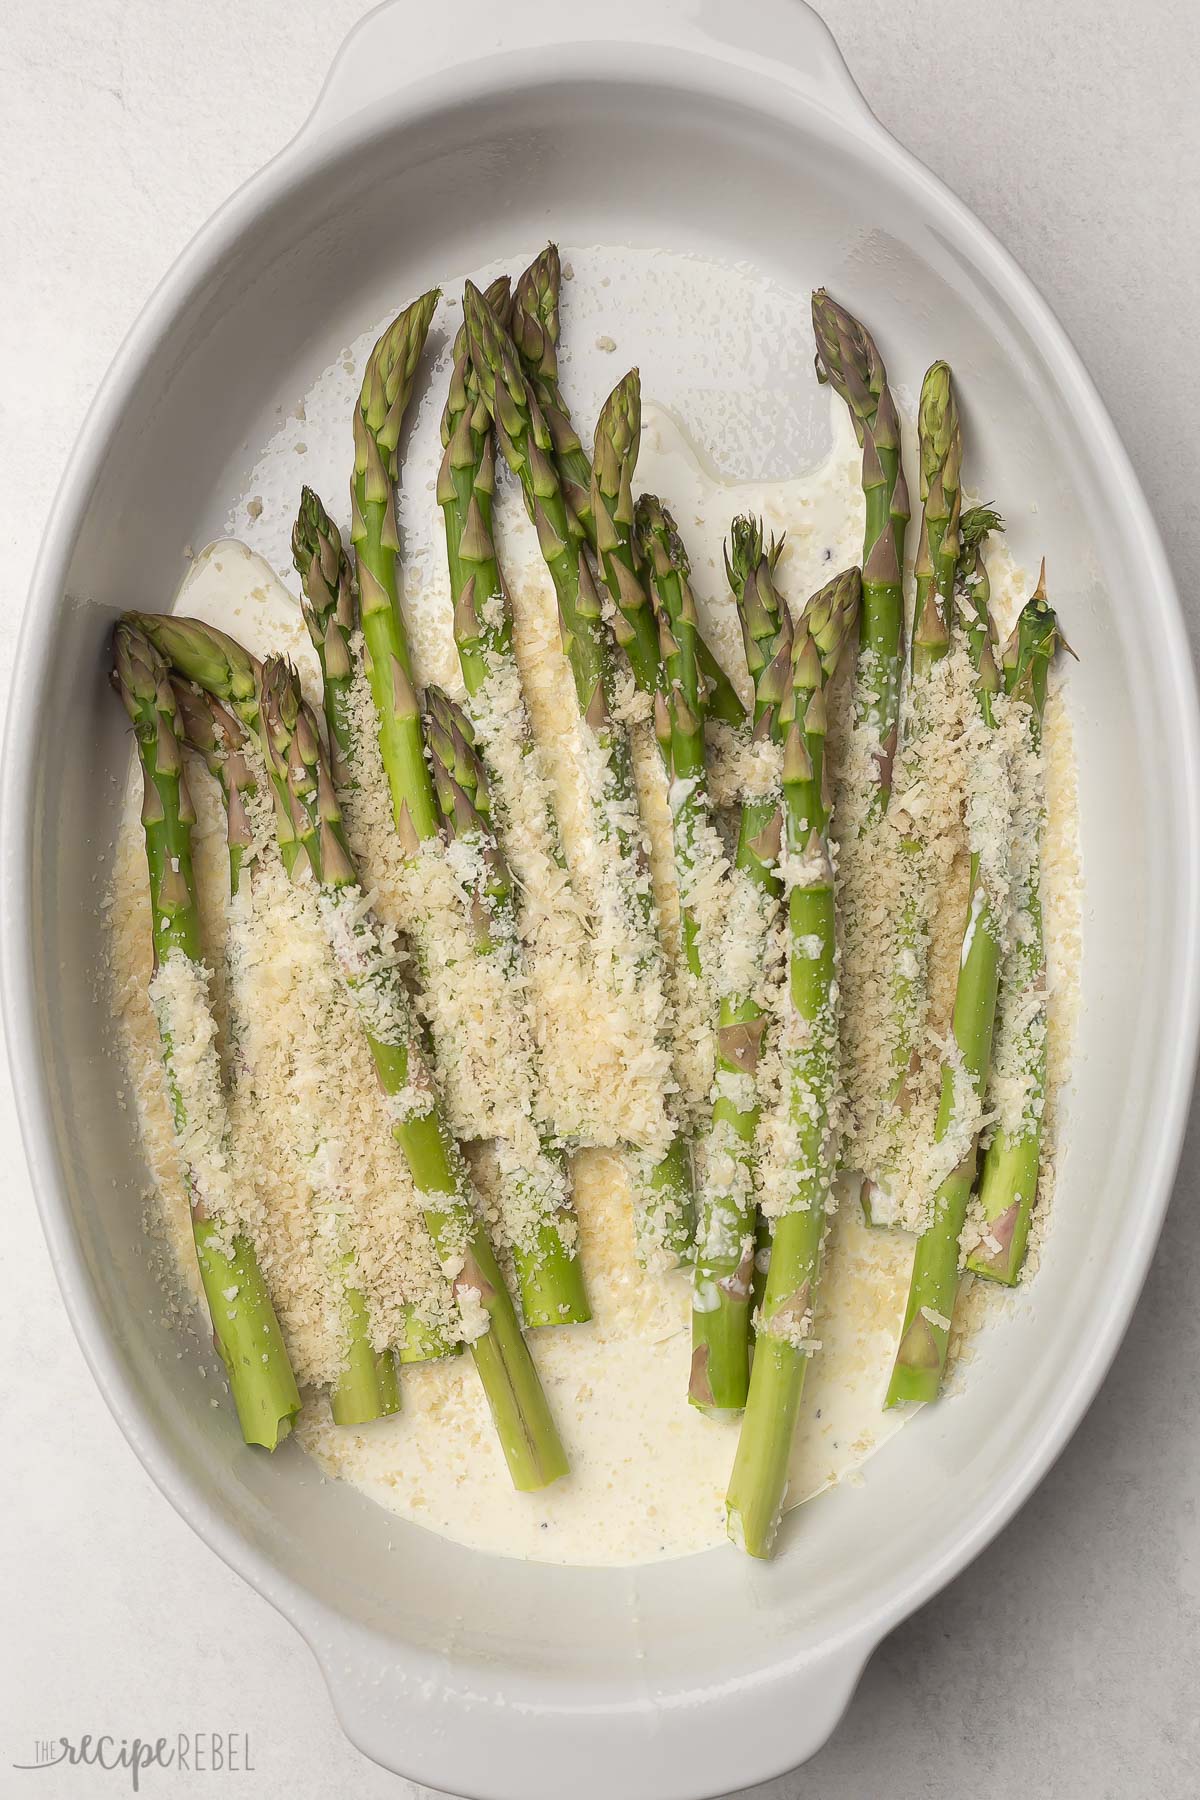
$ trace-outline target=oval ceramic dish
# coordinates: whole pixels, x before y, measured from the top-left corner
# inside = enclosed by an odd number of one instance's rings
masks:
[[[1163,551],[1120,443],[1070,344],[1033,288],[976,220],[876,124],[816,16],[790,0],[506,7],[464,0],[411,35],[411,6],[383,6],[346,43],[310,121],[284,153],[233,198],[184,253],[129,336],[88,419],[55,505],[34,580],[13,688],[4,767],[3,895],[6,1020],[27,1149],[64,1298],[99,1384],[145,1466],[201,1535],[296,1624],[318,1656],[346,1731],[368,1755],[422,1783],[490,1800],[695,1800],[762,1780],[812,1754],[831,1731],[879,1638],[984,1549],[1057,1455],[1096,1390],[1130,1316],[1168,1200],[1190,1090],[1197,1030],[1198,755],[1192,668]],[[829,1491],[794,1520],[778,1562],[760,1567],[729,1549],[651,1567],[582,1570],[488,1558],[402,1524],[341,1484],[320,1484],[292,1445],[271,1459],[242,1447],[230,1408],[214,1410],[165,1331],[138,1233],[140,1166],[93,982],[102,952],[98,875],[111,849],[130,746],[103,678],[113,613],[175,591],[183,546],[216,534],[274,417],[355,334],[429,284],[489,258],[535,248],[552,232],[568,242],[649,244],[756,266],[798,299],[821,280],[876,327],[894,374],[910,387],[935,353],[955,365],[981,444],[978,485],[991,499],[1040,504],[1017,550],[1048,555],[1057,600],[1081,660],[1070,674],[1087,894],[1078,1074],[1054,1225],[1032,1299],[983,1344],[963,1398],[921,1416],[873,1461],[866,1485]],[[649,357],[669,359],[671,319],[630,321],[621,336]]]

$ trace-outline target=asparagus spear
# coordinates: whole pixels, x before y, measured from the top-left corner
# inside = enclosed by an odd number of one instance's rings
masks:
[[[920,397],[918,431],[922,516],[916,564],[916,599],[910,657],[910,691],[906,745],[929,734],[929,692],[932,673],[949,653],[959,541],[961,433],[949,366],[938,361],[926,372]],[[892,974],[893,1086],[888,1099],[893,1137],[907,1108],[907,1086],[918,1064],[920,1039],[924,1025],[928,938],[923,896],[911,891],[903,902],[898,931],[898,953]],[[913,858],[920,856],[923,844],[918,821],[907,826],[900,847]],[[863,1198],[870,1217],[870,1192],[876,1181],[864,1183]],[[874,1178],[886,1182],[890,1173],[886,1163]]]
[[[978,1194],[989,1236],[997,1248],[982,1244],[966,1259],[969,1271],[1010,1286],[1016,1284],[1023,1264],[1038,1183],[1046,1086],[1045,953],[1037,846],[1017,900],[1017,912],[1023,915],[1024,929],[1016,931],[1002,971],[999,1006],[1002,1021],[1007,1013],[1017,1021],[1019,1049],[1016,1063],[1027,1074],[1027,1092],[1019,1126],[1012,1132],[998,1125],[985,1153]],[[1002,667],[1005,692],[1028,706],[1027,732],[1035,757],[1040,748],[1050,664],[1062,639],[1055,613],[1045,599],[1043,570],[1036,592],[1024,608],[1003,651]],[[1045,816],[1044,797],[1038,793],[1038,825]],[[976,579],[981,579],[982,557],[976,563]]]
[[[615,608],[612,623],[614,637],[627,655],[636,683],[643,692],[656,693],[662,682],[657,626],[648,594],[643,561],[635,540],[635,509],[631,488],[640,445],[641,423],[640,377],[636,368],[622,378],[603,405],[596,425],[592,479],[592,506],[600,566]],[[695,650],[707,716],[741,728],[747,713],[732,683],[703,638],[696,621]]]
[[[206,1001],[207,977],[201,949],[199,909],[192,864],[191,831],[195,819],[183,769],[180,719],[166,663],[145,636],[130,622],[120,622],[115,631],[115,684],[133,725],[144,781],[143,818],[149,879],[154,955],[151,991],[162,1044],[164,1072],[190,1208],[198,1262],[218,1350],[225,1365],[245,1442],[273,1450],[288,1435],[301,1403],[276,1315],[250,1238],[242,1232],[231,1233],[218,1214],[209,1212],[209,1170],[198,1161],[194,1133],[202,1129],[226,1167],[230,1140],[214,1040],[186,1085],[178,1070],[170,1005],[154,988],[171,963],[192,966],[197,994]],[[197,1082],[204,1087],[208,1110],[203,1122],[188,1115]]]
[[[411,659],[398,594],[396,570],[399,546],[394,497],[399,433],[422,343],[438,296],[435,291],[414,302],[389,329],[371,353],[355,417],[354,540],[357,557],[368,674],[380,722],[380,747],[391,790],[395,823],[402,842],[410,853],[437,831],[439,814],[412,677]],[[578,1259],[567,1254],[559,1223],[549,1223],[536,1236],[550,1259],[539,1273],[529,1253],[520,1258],[521,1285],[530,1325],[589,1317]],[[490,920],[481,948],[492,948],[498,935],[517,957],[518,939],[510,885],[489,892],[489,876],[476,898],[476,913]],[[460,569],[489,538],[476,494],[473,512],[470,499],[453,549]],[[561,1170],[538,1156],[538,1168],[511,1168],[512,1178],[532,1194],[566,1189]],[[492,284],[497,299],[506,292],[506,284]],[[418,947],[428,924],[418,921]],[[465,433],[472,428],[464,406]],[[520,971],[515,962],[510,972],[515,980]]]
[[[331,941],[363,1020],[376,1071],[392,1117],[394,1134],[407,1160],[439,1258],[453,1273],[454,1290],[468,1316],[472,1306],[484,1314],[471,1345],[515,1487],[524,1492],[544,1487],[566,1472],[566,1459],[494,1252],[474,1209],[471,1182],[462,1154],[440,1115],[436,1095],[406,993],[390,960],[382,955],[342,826],[341,816],[315,720],[302,699],[298,677],[282,658],[269,658],[262,672],[263,738],[275,772],[286,784],[295,829],[313,876],[325,898]]]
[[[303,587],[303,616],[319,660],[322,674],[323,702],[333,777],[339,789],[347,783],[353,755],[350,696],[354,676],[350,642],[357,618],[351,563],[343,548],[340,533],[315,491],[304,485],[292,536],[293,559]]]
[[[783,745],[783,723],[780,710],[789,690],[793,630],[790,612],[774,588],[773,572],[784,545],[781,538],[765,547],[760,523],[746,516],[734,520],[725,556],[727,577],[738,608],[748,669],[754,688],[753,739]],[[753,1174],[760,1109],[755,1084],[766,1020],[752,992],[723,992],[718,1013],[712,1134],[727,1143],[737,1165],[731,1172],[731,1190],[737,1191]],[[729,906],[763,946],[773,905],[782,891],[777,868],[783,837],[781,793],[745,798],[741,807]],[[760,1212],[755,1220],[755,1250],[750,1307],[761,1306],[770,1251],[770,1231]]]
[[[629,736],[612,717],[613,670],[597,592],[580,531],[566,502],[553,459],[553,442],[536,397],[524,377],[510,339],[480,291],[468,281],[463,301],[471,359],[505,459],[519,480],[557,596],[562,642],[571,668],[582,721],[601,755],[603,773],[590,795],[597,837],[615,843],[624,876],[618,900],[646,977],[661,976],[661,951],[643,836],[638,826]],[[665,1155],[653,1162],[649,1153],[634,1153],[635,1177],[648,1198],[636,1211],[645,1255],[657,1249],[681,1259],[690,1249],[693,1199],[687,1142],[676,1130]]]
[[[494,761],[491,734],[497,727],[489,703],[494,690],[502,690],[505,703],[500,729],[517,731],[523,761],[534,757],[535,745],[516,666],[512,610],[497,559],[492,526],[494,486],[494,431],[471,359],[465,324],[455,339],[453,372],[441,426],[444,453],[438,476],[437,497],[443,511],[454,616],[453,627],[472,723],[485,760]],[[565,868],[565,858],[548,782],[544,782],[546,841],[554,861]],[[487,301],[498,313],[508,309],[508,279],[504,276],[487,288]],[[499,836],[504,836],[506,797],[496,782],[492,770]],[[528,779],[542,779],[529,763]]]
[[[450,387],[440,426],[444,452],[437,483],[437,499],[443,511],[454,616],[454,634],[468,696],[474,698],[484,689],[490,669],[513,657],[513,624],[511,608],[498,563],[492,525],[495,479],[493,431],[470,355],[465,323],[455,338]],[[499,315],[507,310],[509,283],[505,276],[489,286],[486,296]]]
[[[174,684],[185,743],[204,760],[221,789],[226,812],[231,899],[239,894],[245,853],[252,843],[246,801],[258,788],[248,756],[249,737],[237,718],[216,698],[177,680]],[[346,1279],[356,1260],[351,1250],[341,1251],[335,1277],[341,1282],[346,1361],[330,1393],[331,1414],[338,1425],[357,1425],[398,1412],[401,1401],[392,1350],[376,1352],[371,1344],[369,1311],[364,1295]],[[231,1054],[236,1068],[246,1076],[241,1044],[245,1026],[236,1003],[236,985],[230,968],[226,976],[229,996]],[[315,1159],[319,1145],[309,1140],[302,1151],[308,1160]],[[304,1130],[303,1107],[296,1106],[296,1131]]]
[[[598,562],[615,607],[612,622],[613,635],[627,657],[637,685],[644,692],[657,693],[661,686],[659,635],[635,531],[636,521],[632,482],[640,447],[641,423],[640,375],[634,368],[619,381],[602,406],[595,429],[591,492]]]
[[[355,461],[352,483],[352,543],[355,555],[367,675],[379,722],[379,747],[391,794],[395,827],[407,852],[414,854],[421,840],[435,836],[438,822],[432,784],[425,760],[419,708],[413,685],[411,657],[398,597],[397,568],[399,541],[395,504],[398,442],[418,362],[440,293],[433,289],[412,302],[383,334],[369,357],[353,420]]]
[[[703,975],[699,920],[687,896],[701,854],[710,808],[707,792],[704,741],[704,698],[697,656],[698,624],[696,608],[689,582],[690,564],[672,515],[654,495],[642,495],[637,503],[636,524],[638,549],[649,575],[662,665],[662,685],[656,697],[657,735],[666,747],[666,766],[672,782],[672,812],[675,858],[680,880],[684,962],[694,981]]]
[[[689,1396],[694,1404],[726,1411],[744,1406],[749,1375],[749,1327],[756,1269],[756,1207],[753,1182],[759,1104],[755,1082],[766,1020],[753,994],[727,991],[720,994],[715,1050],[714,1097],[699,1211],[693,1307],[693,1348]],[[781,703],[791,687],[792,622],[771,578],[783,544],[776,542],[764,550],[761,526],[749,517],[735,519],[726,551],[726,572],[739,610],[749,670],[754,684],[754,732],[758,739],[782,742]],[[783,836],[779,794],[745,800],[741,812],[729,902],[741,930],[755,930],[765,940],[768,910],[779,889],[777,866]]]
[[[959,1274],[959,1241],[978,1167],[978,1130],[960,1117],[965,1105],[978,1111],[986,1091],[994,1030],[1003,926],[996,895],[991,894],[979,851],[972,849],[969,898],[952,1021],[954,1053],[944,1061],[934,1139],[940,1143],[953,1131],[963,1138],[959,1159],[934,1194],[931,1223],[918,1239],[902,1331],[885,1404],[936,1400],[944,1371]],[[981,578],[960,594],[964,601],[964,630],[976,671],[976,697],[986,728],[995,729],[994,699],[1002,684],[994,654],[994,627],[990,616],[988,584],[980,555],[977,566]],[[960,529],[966,555],[972,556],[996,517],[982,507],[963,517]],[[958,1092],[961,1083],[969,1087],[970,1099]]]
[[[831,1115],[837,1084],[836,935],[834,879],[829,839],[831,802],[825,756],[827,717],[825,690],[856,627],[862,591],[858,569],[840,574],[809,601],[795,627],[790,688],[782,703],[785,727],[783,781],[789,924],[789,1015],[784,1046],[789,1122],[795,1150],[787,1207],[774,1220],[771,1255],[745,1411],[727,1497],[729,1535],[753,1556],[768,1557],[782,1511],[789,1458],[807,1368],[816,1289],[837,1158]]]
[[[522,274],[515,284],[508,323],[512,339],[552,440],[552,455],[557,466],[565,502],[592,549],[597,548],[591,498],[591,467],[561,394],[558,380],[559,304],[561,281],[561,265],[557,246],[551,242]],[[504,320],[502,308],[493,300],[498,319]]]
[[[501,1180],[514,1191],[516,1215],[525,1222],[514,1238],[513,1251],[525,1324],[529,1327],[582,1322],[590,1319],[562,1145],[542,1131],[536,1157],[500,1145]],[[439,808],[449,837],[473,845],[488,869],[488,908],[480,910],[477,926],[487,945],[498,921],[514,964],[513,978],[523,979],[513,882],[491,820],[491,801],[485,772],[468,718],[443,691],[431,686],[425,695],[429,714],[427,735]]]
[[[692,986],[704,1011],[718,945],[704,939],[693,896],[696,884],[714,871],[714,856],[724,858],[712,826],[705,765],[703,684],[697,660],[698,627],[687,556],[672,517],[656,496],[642,495],[636,505],[633,545],[648,586],[646,612],[656,619],[655,729],[670,786],[673,843],[680,898],[682,981]],[[719,1154],[712,1158],[699,1198],[693,1290],[693,1355],[689,1394],[693,1403],[704,1408],[738,1408],[744,1399],[747,1364],[748,1308],[753,1261],[754,1207],[750,1177],[739,1158],[732,1164]]]
[[[904,536],[909,517],[909,498],[902,465],[899,421],[881,356],[867,329],[820,288],[811,297],[818,381],[831,384],[848,406],[858,442],[863,451],[862,482],[866,508],[862,577],[862,603],[855,703],[857,721],[869,730],[875,749],[875,786],[871,798],[871,813],[878,815],[887,809],[897,748],[904,626],[904,608],[902,584]]]

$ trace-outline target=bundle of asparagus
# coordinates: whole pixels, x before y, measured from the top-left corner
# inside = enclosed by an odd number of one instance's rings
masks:
[[[354,530],[365,662],[378,717],[380,753],[391,791],[394,823],[402,845],[411,856],[445,824],[452,839],[481,849],[479,883],[473,902],[481,954],[501,947],[516,1016],[524,1013],[520,950],[512,888],[506,876],[497,881],[498,853],[478,824],[467,826],[461,813],[440,807],[413,679],[411,655],[398,593],[399,534],[396,519],[397,444],[417,362],[438,296],[434,291],[411,304],[386,331],[369,357],[355,418]],[[590,1316],[578,1260],[563,1153],[546,1133],[534,1144],[503,1143],[500,1178],[512,1189],[510,1211],[520,1222],[514,1249],[526,1323],[542,1325],[583,1321]],[[483,489],[475,478],[456,548],[459,571],[464,562],[493,563],[485,511],[487,473],[481,470]],[[419,956],[436,921],[420,911],[410,922]],[[463,406],[460,456],[474,451],[470,419]],[[473,606],[459,590],[460,614]],[[442,794],[450,792],[443,764]],[[488,610],[481,592],[480,612]]]
[[[208,973],[204,965],[191,845],[194,813],[183,767],[181,722],[167,663],[133,620],[116,628],[114,682],[132,723],[144,780],[142,814],[149,876],[154,964],[151,993],[162,1045],[164,1075],[191,1212],[198,1263],[218,1351],[224,1363],[245,1441],[272,1450],[287,1436],[300,1409],[300,1399],[280,1330],[251,1239],[236,1223],[236,1171],[230,1168],[230,1137],[212,1019],[207,1004]],[[231,863],[236,871],[239,846],[231,838]]]
[[[229,856],[231,912],[242,896],[247,856],[254,849],[249,809],[258,790],[248,734],[235,716],[214,696],[177,679],[173,683],[185,742],[204,762],[219,787],[224,805]],[[339,1288],[345,1331],[345,1362],[330,1392],[331,1415],[338,1424],[360,1424],[396,1412],[401,1404],[391,1348],[376,1352],[372,1346],[369,1310],[364,1296],[348,1277],[355,1260],[352,1244],[342,1240],[337,1249],[333,1277]],[[228,1014],[228,1043],[235,1087],[248,1089],[248,1103],[254,1107],[253,1078],[243,1049],[247,1022],[242,1015],[230,937],[225,984]],[[295,1130],[304,1139],[301,1156],[311,1169],[314,1194],[320,1180],[321,1144],[315,1136],[301,1095],[294,1108]],[[347,1233],[339,1220],[338,1238],[346,1241]],[[253,881],[254,863],[249,864],[249,877]]]
[[[508,850],[517,811],[537,814],[545,856],[568,879],[555,808],[525,704],[494,528],[495,445],[519,485],[552,585],[576,702],[591,835],[605,856],[575,878],[579,901],[627,944],[638,984],[658,995],[654,1046],[666,1063],[685,1018],[707,1032],[713,1083],[702,1121],[667,1102],[662,1142],[633,1149],[644,1262],[683,1262],[691,1280],[690,1401],[705,1412],[744,1412],[727,1497],[729,1534],[753,1556],[767,1556],[777,1533],[808,1360],[840,1146],[838,846],[829,753],[830,687],[856,638],[853,722],[870,774],[841,829],[866,845],[894,827],[901,854],[922,869],[922,819],[889,804],[899,755],[915,760],[937,721],[928,696],[949,670],[974,671],[972,740],[1017,760],[1003,775],[1012,831],[986,844],[969,806],[970,889],[932,1139],[941,1174],[920,1235],[886,1405],[937,1398],[944,1371],[961,1268],[1007,1285],[1018,1280],[1036,1198],[1046,1096],[1045,954],[1038,855],[1046,799],[1039,753],[1050,664],[1062,637],[1041,582],[997,658],[984,544],[1002,522],[988,507],[961,508],[961,429],[948,365],[926,372],[918,415],[921,522],[910,652],[904,657],[903,549],[909,512],[897,411],[874,337],[822,289],[812,296],[817,373],[846,403],[862,453],[863,563],[822,586],[794,619],[775,582],[782,547],[752,518],[734,519],[724,557],[754,695],[751,717],[702,636],[687,552],[666,504],[635,489],[641,430],[641,379],[632,369],[603,403],[589,457],[562,394],[558,361],[561,265],[551,244],[514,283],[467,284],[442,421],[437,497],[443,516],[463,703],[435,685],[419,696],[399,584],[398,443],[439,294],[432,289],[403,310],[371,351],[355,410],[350,550],[316,493],[303,489],[291,541],[320,672],[324,732],[293,667],[277,655],[264,662],[204,621],[131,612],[116,629],[116,683],[133,724],[142,768],[155,956],[152,993],[203,1285],[246,1440],[272,1448],[288,1433],[301,1401],[237,1188],[200,936],[183,744],[200,756],[221,788],[233,902],[253,884],[268,790],[282,866],[312,897],[378,1078],[386,1127],[404,1154],[517,1488],[536,1490],[566,1473],[565,1456],[444,1102],[446,1077],[414,1011],[445,925],[429,907],[408,917],[409,958],[366,895],[342,816],[367,787],[360,684],[366,679],[392,823],[406,869],[445,856],[463,876],[470,944],[458,968],[494,958],[525,1039],[524,1128],[495,1146],[510,1213],[527,1222],[505,1242],[527,1327],[590,1319],[571,1206],[567,1143],[541,1108],[520,882]],[[345,1322],[345,1367],[330,1396],[336,1421],[362,1424],[399,1406],[396,1363],[435,1356],[454,1346],[417,1325],[380,1353],[341,1224],[332,1279]],[[899,1135],[918,1073],[932,1114],[926,980],[932,905],[917,883],[896,910],[886,1117]],[[621,683],[651,715],[668,789],[680,921],[676,1019],[671,1014]],[[735,844],[722,844],[710,798],[704,727],[720,721],[762,748],[763,784],[742,796]],[[232,1008],[228,1051],[239,1080],[240,1026]],[[316,1193],[323,1147],[306,1139]],[[702,1125],[694,1193],[690,1134]],[[886,1154],[867,1186],[892,1175]],[[963,1238],[974,1195],[978,1230]]]
[[[556,593],[563,649],[571,668],[582,725],[589,745],[589,800],[596,839],[616,851],[611,881],[589,897],[596,912],[618,912],[625,935],[636,948],[639,977],[644,984],[663,982],[661,950],[644,837],[638,813],[628,733],[614,717],[614,667],[582,527],[566,500],[553,437],[509,335],[480,290],[468,282],[463,298],[470,357],[505,460],[519,482]],[[693,1219],[692,1181],[687,1142],[672,1122],[667,1144],[660,1154],[635,1150],[632,1160],[639,1191],[636,1215],[646,1258],[684,1258],[690,1249]],[[664,1013],[661,1031],[670,1030]]]
[[[259,742],[276,793],[279,846],[297,878],[311,878],[326,897],[330,942],[358,1007],[392,1127],[422,1199],[430,1236],[457,1292],[480,1314],[471,1346],[515,1487],[525,1492],[547,1485],[567,1471],[565,1457],[495,1255],[477,1215],[467,1166],[440,1114],[435,1087],[406,994],[367,909],[345,837],[332,776],[314,718],[303,702],[295,672],[276,658],[261,666],[227,635],[196,620],[138,614],[131,620],[184,677],[231,707]]]

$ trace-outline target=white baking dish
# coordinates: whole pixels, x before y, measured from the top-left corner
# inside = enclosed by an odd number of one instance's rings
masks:
[[[1192,1080],[1197,1028],[1198,736],[1191,664],[1163,551],[1114,429],[1054,318],[994,240],[872,119],[819,20],[795,0],[623,4],[493,7],[466,0],[434,17],[401,1],[371,14],[343,50],[313,116],[290,148],[230,202],[180,259],[129,337],[85,426],[46,532],[19,654],[4,762],[3,878],[6,1021],[29,1157],[64,1298],[105,1397],[152,1476],[209,1543],[295,1622],[318,1656],[346,1731],[371,1757],[435,1787],[500,1800],[695,1800],[763,1779],[811,1754],[830,1732],[880,1636],[983,1549],[1060,1451],[1102,1378],[1135,1302],[1166,1206]],[[183,546],[213,535],[274,415],[362,327],[449,271],[538,242],[552,230],[571,241],[639,242],[751,260],[799,296],[818,278],[877,325],[893,368],[912,383],[934,353],[952,360],[969,395],[988,497],[1040,501],[1018,548],[1045,550],[1080,664],[1071,674],[1087,889],[1080,1066],[1054,1230],[1031,1304],[989,1337],[962,1398],[925,1413],[878,1457],[863,1488],[840,1488],[807,1507],[779,1562],[762,1568],[730,1551],[632,1571],[576,1570],[490,1559],[401,1524],[338,1484],[320,1485],[297,1449],[268,1458],[241,1447],[229,1409],[214,1410],[163,1326],[138,1236],[138,1159],[93,985],[103,943],[95,909],[129,745],[102,678],[112,612],[174,591]]]

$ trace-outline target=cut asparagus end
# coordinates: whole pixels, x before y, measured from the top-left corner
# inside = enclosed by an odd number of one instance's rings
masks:
[[[1013,1142],[999,1132],[985,1159],[984,1172],[980,1187],[980,1202],[984,1212],[987,1235],[996,1247],[981,1243],[967,1258],[967,1270],[981,1277],[1010,1287],[1017,1286],[1025,1256],[1037,1189],[1041,1134],[1030,1134]]]
[[[760,1334],[756,1340],[752,1378],[754,1401],[743,1416],[726,1502],[727,1532],[733,1542],[751,1556],[763,1560],[771,1557],[786,1502],[788,1468],[808,1358],[772,1334]]]
[[[533,1251],[514,1250],[523,1319],[527,1329],[589,1322],[592,1317],[585,1286],[581,1259],[576,1250],[568,1248],[556,1223],[548,1220],[540,1229]]]
[[[752,1238],[735,1273],[721,1281],[697,1279],[693,1294],[692,1323],[692,1350],[688,1395],[690,1404],[710,1416],[741,1411],[745,1405],[749,1381],[749,1334],[751,1285],[754,1273],[754,1251]]]
[[[491,1247],[482,1231],[477,1232],[468,1251],[468,1264],[472,1277],[481,1283],[482,1301],[489,1315],[489,1329],[470,1346],[486,1394],[514,1487],[521,1492],[539,1491],[569,1473],[567,1458],[528,1346],[522,1334]]]
[[[224,1365],[245,1442],[272,1451],[289,1435],[302,1403],[272,1303],[251,1240],[240,1234],[234,1239],[230,1256],[221,1247],[222,1230],[212,1221],[193,1216],[193,1231],[201,1277],[213,1327],[215,1343]]]
[[[330,1394],[331,1413],[336,1424],[346,1426],[363,1424],[399,1412],[401,1403],[396,1364],[391,1348],[376,1352],[370,1343],[368,1310],[364,1297],[357,1289],[347,1286],[344,1291],[347,1333],[347,1361]]]

